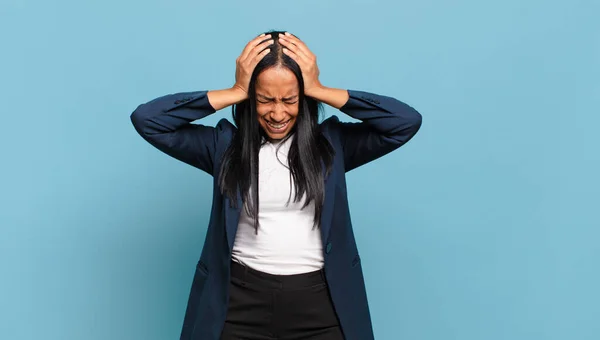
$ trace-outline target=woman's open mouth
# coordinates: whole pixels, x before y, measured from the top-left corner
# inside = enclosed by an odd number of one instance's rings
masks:
[[[291,119],[287,121],[286,122],[277,124],[272,122],[266,121],[267,125],[268,126],[270,131],[274,133],[279,133],[284,131],[288,125],[291,120]]]

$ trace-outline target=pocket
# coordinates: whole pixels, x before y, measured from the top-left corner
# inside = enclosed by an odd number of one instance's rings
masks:
[[[198,299],[204,289],[208,276],[208,268],[204,262],[200,261],[199,261],[196,267],[195,274],[193,280],[193,292],[196,294]]]
[[[298,316],[300,320],[307,320],[308,324],[312,327],[324,329],[326,328],[335,327],[339,325],[337,314],[334,307],[329,287],[326,283],[319,283],[309,287],[297,290],[287,291],[287,295],[284,300],[286,308],[294,311],[294,315]]]
[[[305,288],[301,288],[301,289],[306,290],[319,290],[327,287],[327,283],[325,282],[321,282]]]
[[[359,265],[361,260],[360,261],[360,256],[361,255],[357,254],[352,261],[352,266],[353,268]]]
[[[206,288],[206,284],[208,280],[208,268],[203,262],[199,261],[196,266],[193,278],[184,320],[182,333],[189,334],[195,328],[197,320],[197,316],[201,313],[201,309],[204,304],[201,302],[204,291]]]

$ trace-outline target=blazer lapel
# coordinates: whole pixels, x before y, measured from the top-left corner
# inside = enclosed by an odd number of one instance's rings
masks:
[[[320,223],[321,237],[324,250],[328,239],[331,226],[331,222],[333,214],[333,209],[335,189],[335,181],[328,178],[335,174],[335,167],[332,168],[329,176],[326,176],[326,169],[323,164],[323,175],[325,179],[325,195],[323,208]]]
[[[237,231],[242,204],[242,198],[238,190],[237,199],[237,208],[231,206],[231,202],[229,198],[225,198],[225,223],[226,235],[230,253],[232,251],[236,233]]]

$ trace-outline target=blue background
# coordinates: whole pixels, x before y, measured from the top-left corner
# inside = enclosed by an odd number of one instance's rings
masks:
[[[317,55],[324,85],[362,90],[394,96],[416,107],[425,116],[421,133],[397,152],[348,174],[350,200],[358,243],[361,251],[377,339],[444,340],[600,340],[600,224],[599,211],[600,175],[600,3],[596,1],[477,1],[473,0],[367,1],[193,1],[176,0],[32,1],[3,0],[0,9],[0,100],[1,104],[0,231],[0,339],[93,340],[178,339],[194,268],[202,247],[211,201],[210,176],[162,154],[139,138],[128,117],[138,104],[168,93],[229,87],[233,84],[235,60],[248,40],[267,29],[287,29],[302,38]],[[205,120],[210,125],[231,114],[228,108]],[[325,113],[350,119],[330,108]]]

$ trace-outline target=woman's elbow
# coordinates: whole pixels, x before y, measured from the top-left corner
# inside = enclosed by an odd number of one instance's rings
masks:
[[[399,146],[405,144],[415,136],[420,129],[422,124],[422,115],[416,110],[412,109],[410,112],[406,112],[402,117],[398,117],[397,123],[395,127],[390,134]]]
[[[148,129],[150,116],[147,109],[146,104],[140,104],[130,115],[130,120],[135,129],[140,135],[144,136],[148,135]]]
[[[411,122],[411,124],[416,133],[420,128],[422,124],[422,116],[418,111],[414,110],[413,111]]]

